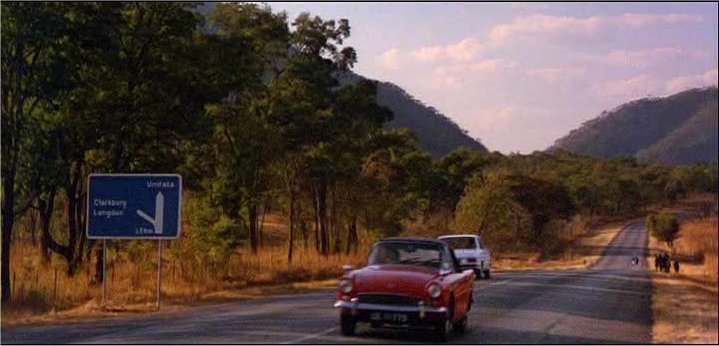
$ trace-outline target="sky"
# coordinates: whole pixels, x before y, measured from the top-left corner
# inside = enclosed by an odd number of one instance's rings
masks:
[[[395,83],[428,105],[433,106],[450,118],[493,151],[526,153],[547,148],[557,139],[602,112],[638,98],[664,96],[690,88],[717,84],[719,12],[717,3],[375,3],[270,3],[275,11],[286,11],[290,19],[305,11],[326,19],[348,18],[351,26],[351,36],[345,43],[357,49],[358,61],[353,70],[366,77]]]

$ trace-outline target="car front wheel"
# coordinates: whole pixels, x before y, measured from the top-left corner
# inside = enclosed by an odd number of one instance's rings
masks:
[[[436,331],[438,339],[442,342],[448,341],[450,337],[453,330],[454,325],[452,321],[453,312],[453,302],[449,304],[447,316],[440,321],[437,326]]]
[[[354,334],[356,327],[356,321],[352,316],[346,315],[341,315],[340,321],[341,327],[341,331],[342,335],[347,336],[351,336]]]

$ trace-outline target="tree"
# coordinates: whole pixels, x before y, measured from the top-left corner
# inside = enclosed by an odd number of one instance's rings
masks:
[[[74,69],[68,67],[75,63],[74,49],[81,48],[83,44],[97,39],[89,29],[94,27],[93,22],[84,16],[86,8],[94,5],[59,3],[2,3],[2,10],[2,198],[2,230],[3,234],[2,249],[2,300],[6,301],[10,299],[10,291],[9,264],[13,226],[14,222],[33,202],[39,191],[33,188],[24,190],[31,193],[20,202],[16,193],[22,184],[18,179],[18,171],[23,159],[28,158],[26,150],[31,144],[33,139],[28,136],[30,118],[38,113],[55,107],[52,101],[72,87],[71,80]],[[77,41],[77,37],[86,37],[89,39]]]
[[[210,34],[202,39],[208,57],[207,70],[208,85],[214,96],[207,113],[215,126],[213,136],[209,150],[215,163],[208,183],[211,195],[227,216],[245,225],[249,233],[250,246],[253,252],[257,252],[258,246],[259,203],[264,199],[269,187],[270,166],[276,159],[281,146],[278,134],[268,121],[266,111],[268,86],[277,76],[276,68],[284,63],[288,48],[289,32],[284,14],[273,14],[269,7],[252,4],[218,4],[210,19],[217,29],[216,34]]]
[[[511,187],[501,174],[491,174],[485,179],[480,179],[479,176],[473,177],[466,189],[464,194],[457,206],[455,214],[455,228],[463,232],[474,233],[482,236],[491,246],[506,246],[512,244],[518,244],[520,240],[517,236],[524,229],[531,229],[532,221],[531,216],[514,197]]]
[[[667,245],[673,249],[673,242],[678,238],[679,232],[679,225],[675,215],[666,213],[661,213],[656,215],[652,214],[646,217],[646,225],[651,235],[660,241],[667,243]]]

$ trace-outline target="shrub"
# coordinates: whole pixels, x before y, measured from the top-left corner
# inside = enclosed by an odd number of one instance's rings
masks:
[[[677,239],[679,232],[679,224],[675,215],[666,213],[661,213],[656,215],[649,215],[646,220],[646,226],[652,236],[658,240],[667,243],[668,246],[673,247],[673,242]]]

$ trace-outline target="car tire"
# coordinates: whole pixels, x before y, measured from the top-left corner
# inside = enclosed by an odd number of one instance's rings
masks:
[[[448,312],[446,317],[439,322],[436,328],[436,336],[440,342],[444,342],[448,341],[450,337],[453,330],[454,325],[452,321],[453,312],[454,308],[454,304],[453,299],[448,307]]]
[[[490,279],[491,275],[490,269],[485,269],[483,273],[484,279]]]
[[[479,280],[482,279],[482,273],[481,269],[474,269],[475,279],[475,280]]]
[[[459,334],[465,334],[467,330],[468,321],[468,317],[465,313],[465,316],[458,322],[454,324],[453,329]]]
[[[353,336],[356,328],[357,321],[352,316],[346,315],[341,315],[340,319],[341,329],[341,334],[344,336]]]

